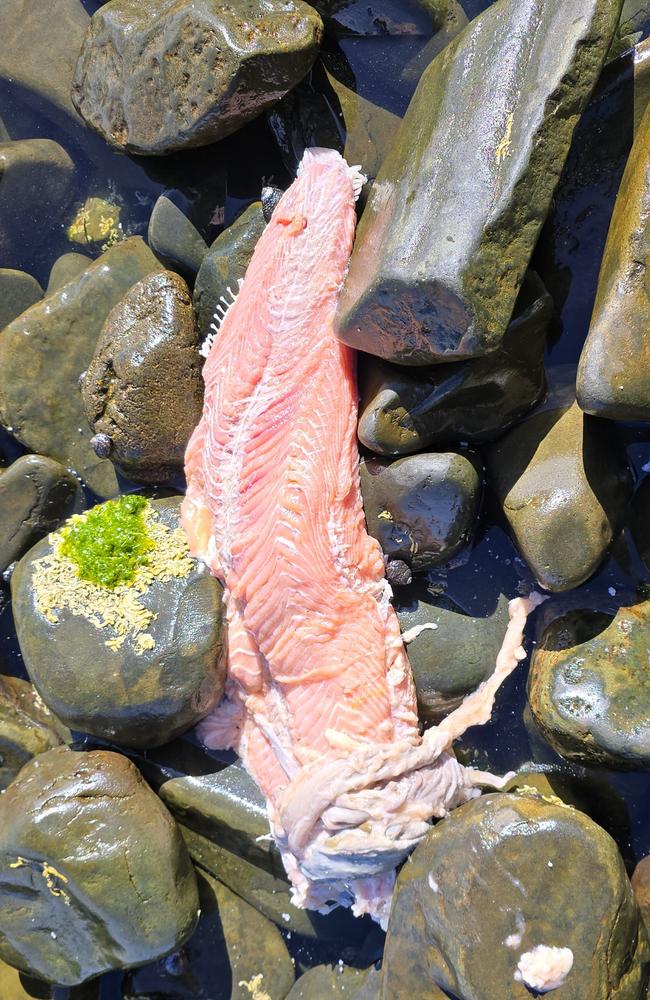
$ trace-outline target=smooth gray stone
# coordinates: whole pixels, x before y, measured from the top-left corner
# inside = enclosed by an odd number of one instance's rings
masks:
[[[43,296],[43,290],[37,281],[31,275],[19,270],[5,269],[0,269],[0,332],[14,319],[36,302]]]
[[[183,271],[183,273],[193,276],[197,273],[208,250],[206,242],[191,222],[177,206],[168,198],[161,194],[156,202],[149,221],[147,237],[150,247],[164,262]]]

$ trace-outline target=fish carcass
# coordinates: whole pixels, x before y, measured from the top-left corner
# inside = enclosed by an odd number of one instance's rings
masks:
[[[477,786],[497,780],[458,764],[451,750],[452,741],[469,725],[488,720],[497,686],[523,655],[519,644],[530,601],[511,601],[511,624],[494,675],[439,726],[420,736],[413,681],[378,544],[366,532],[359,482],[356,430],[357,400],[354,352],[334,338],[333,318],[351,252],[356,219],[355,202],[363,177],[334,150],[307,149],[296,179],[281,199],[258,243],[241,288],[211,344],[204,369],[205,399],[203,416],[188,445],[186,459],[187,490],[182,517],[193,554],[204,559],[226,587],[229,670],[226,698],[201,725],[199,735],[209,747],[235,748],[267,799],[271,826],[293,885],[296,904],[323,910],[343,903],[386,920],[396,866],[427,832],[428,822],[479,793]]]

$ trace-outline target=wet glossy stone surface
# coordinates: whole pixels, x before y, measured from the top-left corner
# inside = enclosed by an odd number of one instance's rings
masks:
[[[195,928],[199,907],[196,880],[176,826],[168,812],[143,781],[135,767],[121,755],[99,751],[81,754],[59,747],[29,763],[0,799],[0,861],[3,889],[0,899],[0,955],[3,960],[43,979],[71,986],[112,968],[134,966],[152,960],[182,945]]]
[[[71,740],[71,733],[45,706],[33,686],[29,682],[16,677],[0,676],[0,790],[6,788],[28,761],[37,755]]]
[[[37,281],[30,275],[22,271],[3,268],[0,271],[0,332],[10,322],[42,297],[43,291]]]

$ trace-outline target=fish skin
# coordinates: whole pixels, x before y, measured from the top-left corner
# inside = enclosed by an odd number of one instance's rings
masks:
[[[478,784],[498,784],[498,779],[461,767],[450,746],[465,724],[488,717],[498,682],[440,727],[420,737],[414,686],[378,543],[367,534],[360,491],[356,432],[357,400],[354,352],[334,337],[333,319],[353,244],[357,177],[335,150],[307,150],[295,182],[282,197],[258,243],[236,300],[224,317],[206,360],[204,414],[188,445],[186,456],[187,491],[181,515],[193,555],[203,558],[224,584],[228,623],[229,677],[224,701],[199,725],[199,736],[208,746],[235,748],[268,800],[270,821],[299,905],[326,910],[343,903],[386,922],[395,868],[428,829],[428,821],[479,794]],[[503,666],[512,669],[523,626],[520,615]]]

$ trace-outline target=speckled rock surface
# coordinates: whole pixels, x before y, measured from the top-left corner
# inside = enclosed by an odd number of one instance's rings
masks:
[[[36,279],[22,271],[3,268],[0,271],[0,331],[10,322],[42,297],[43,291]]]
[[[419,715],[427,720],[436,721],[460,704],[466,694],[470,693],[492,673],[508,622],[508,599],[501,593],[493,611],[487,617],[474,617],[464,612],[457,604],[445,597],[434,598],[422,586],[396,590],[395,606],[403,632],[426,625],[407,645],[407,652],[413,673],[417,694]]]
[[[200,334],[203,339],[207,335],[218,308],[223,309],[222,297],[228,302],[233,301],[229,290],[236,295],[238,290],[238,281],[243,279],[257,242],[266,225],[260,202],[254,202],[243,211],[228,228],[219,235],[204,257],[194,285],[193,301],[197,315]]]
[[[581,356],[577,379],[577,400],[586,413],[618,420],[650,420],[650,340],[648,336],[650,321],[650,293],[647,286],[647,268],[650,248],[650,108],[641,122],[620,186],[600,270],[597,294],[588,335]]]
[[[631,877],[631,883],[647,929],[650,927],[650,855],[641,859],[636,866]]]
[[[536,0],[503,0],[478,16],[430,65],[423,75],[369,200],[357,233],[351,264],[339,305],[336,332],[349,345],[402,364],[422,365],[483,355],[500,344],[570,144],[575,125],[597,79],[620,14],[620,0],[556,0],[542,5]]]
[[[223,692],[225,669],[222,624],[222,587],[203,563],[193,559],[190,574],[166,580],[154,578],[146,592],[138,596],[139,603],[157,616],[146,626],[153,645],[140,650],[136,637],[129,634],[117,649],[106,645],[105,637],[87,617],[55,605],[57,621],[51,621],[39,610],[34,578],[40,559],[52,552],[48,539],[43,539],[20,561],[12,577],[12,593],[17,634],[27,670],[46,704],[71,728],[132,747],[161,746],[192,726],[214,706]],[[151,502],[161,522],[173,530],[179,526],[180,496]]]
[[[454,811],[423,840],[399,874],[392,906],[383,966],[383,999],[423,996],[432,982],[464,1000],[527,1000],[531,995],[524,984],[514,978],[520,956],[538,945],[569,947],[573,953],[573,967],[554,995],[569,1000],[642,1000],[650,959],[650,943],[615,841],[584,814],[558,802],[553,803],[531,794],[489,794]]]
[[[46,707],[31,684],[27,681],[12,676],[0,676],[0,790],[6,788],[22,768],[32,757],[71,740],[70,732]]]
[[[174,820],[131,763],[118,754],[98,750],[82,754],[58,747],[30,762],[0,799],[0,862],[4,890],[0,896],[0,957],[10,964],[43,979],[65,985],[79,983],[109,969],[146,963],[180,946],[194,930],[198,914],[198,894],[194,873]]]
[[[78,386],[79,377],[91,360],[103,322],[112,308],[130,287],[150,272],[160,269],[160,264],[140,238],[135,236],[110,249],[64,286],[37,303],[6,327],[0,340],[0,422],[29,449],[56,459],[77,471],[100,497],[114,496],[119,491],[111,462],[98,459],[88,443],[92,433],[86,422]]]
[[[631,607],[621,607],[614,616],[587,610],[577,610],[561,616],[547,626],[532,656],[528,685],[529,702],[534,716],[548,741],[563,756],[583,763],[614,768],[648,768],[650,764],[650,679],[646,668],[650,641],[650,602],[643,601]]]
[[[394,365],[368,355],[360,355],[360,380],[362,397],[360,405],[358,433],[363,445],[380,454],[405,454],[455,439],[477,442],[493,439],[517,422],[542,396],[545,386],[543,362],[546,333],[553,310],[553,303],[537,275],[529,271],[521,289],[514,316],[508,326],[500,348],[483,358],[417,369]]]
[[[482,490],[481,477],[476,465],[466,455],[451,453],[425,453],[391,461],[370,458],[362,459],[360,468],[362,494],[369,533],[379,541],[388,560],[401,560],[415,572],[449,562],[470,540],[478,514]]]
[[[590,578],[601,562],[609,545],[620,529],[626,513],[631,484],[623,452],[611,425],[583,414],[575,402],[571,405],[563,392],[563,399],[551,397],[546,404],[534,411],[486,452],[488,479],[520,551],[542,586],[553,591],[569,590]]]
[[[322,23],[317,12],[299,0],[237,0],[226,6],[204,0],[115,0],[94,13],[79,57],[72,88],[72,100],[89,125],[117,147],[135,153],[164,154],[178,149],[209,144],[231,133],[272,105],[306,74],[314,60],[322,34]]]
[[[368,1000],[379,998],[378,974],[374,970],[356,969],[342,964],[333,966],[319,965],[307,970],[295,983],[286,1000],[333,1000],[337,998],[344,1000]]]
[[[107,317],[81,386],[85,415],[94,433],[108,437],[110,444],[109,458],[132,480],[145,483],[168,482],[182,470],[186,445],[201,416],[203,399],[198,331],[189,289],[181,277],[169,270],[150,274],[132,286]]]
[[[54,529],[73,513],[81,498],[79,482],[61,464],[43,456],[35,455],[25,455],[17,460],[4,471],[0,470],[0,572],[4,571],[12,562],[18,559],[36,542]]]

